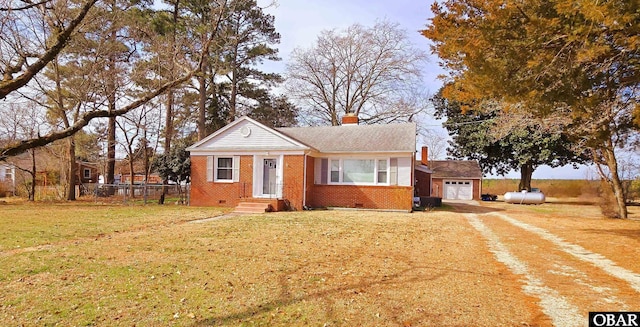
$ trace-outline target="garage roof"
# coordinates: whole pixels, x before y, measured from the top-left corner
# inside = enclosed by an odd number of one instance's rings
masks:
[[[439,161],[435,160],[433,161],[429,161],[429,167],[433,172],[432,178],[442,178],[465,179],[482,179],[482,171],[477,161],[471,160],[447,160]]]

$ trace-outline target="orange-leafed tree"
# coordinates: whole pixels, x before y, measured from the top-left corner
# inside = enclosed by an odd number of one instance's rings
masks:
[[[633,132],[632,119],[634,110],[638,111],[638,94],[640,83],[640,8],[638,1],[536,0],[510,1],[476,0],[449,1],[432,4],[434,16],[422,34],[433,42],[432,51],[440,57],[441,65],[449,72],[445,77],[447,85],[443,91],[444,97],[464,103],[480,104],[488,100],[503,103],[503,110],[524,110],[542,117],[560,112],[565,113],[572,121],[566,127],[575,143],[584,145],[591,151],[594,162],[600,167],[601,177],[608,182],[615,197],[618,218],[627,218],[623,187],[617,168],[616,151],[626,144],[629,134]]]

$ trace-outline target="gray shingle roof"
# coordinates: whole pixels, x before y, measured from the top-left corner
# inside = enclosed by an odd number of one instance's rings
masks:
[[[275,128],[280,132],[305,144],[321,152],[329,153],[346,152],[414,152],[416,139],[416,125],[413,123],[399,123],[397,124],[375,125],[360,125],[305,127],[297,127]]]
[[[438,161],[434,160],[429,162],[429,168],[434,171],[432,178],[482,178],[482,172],[477,161],[467,160],[450,160]]]

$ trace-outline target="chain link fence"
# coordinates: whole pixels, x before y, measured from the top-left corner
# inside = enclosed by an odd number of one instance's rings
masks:
[[[158,202],[156,203],[174,202],[177,204],[189,205],[189,193],[190,185],[165,184],[167,185],[157,184],[82,184],[77,191],[80,196],[93,197],[96,202],[144,203],[143,204]]]

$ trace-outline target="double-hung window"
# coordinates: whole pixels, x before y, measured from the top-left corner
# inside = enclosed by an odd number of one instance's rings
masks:
[[[331,160],[330,181],[332,183],[339,183],[340,181],[340,160]]]
[[[207,180],[215,182],[238,182],[239,180],[240,156],[209,156],[207,159]]]
[[[216,157],[215,180],[218,181],[233,181],[233,157]]]
[[[6,168],[5,171],[5,180],[8,181],[12,181],[13,179],[13,169],[11,168]]]
[[[388,183],[388,163],[387,159],[383,159],[381,160],[377,160],[377,183],[381,184],[385,184]]]

